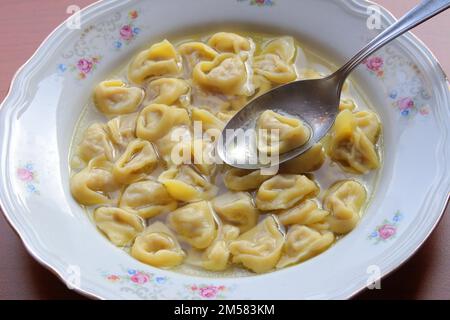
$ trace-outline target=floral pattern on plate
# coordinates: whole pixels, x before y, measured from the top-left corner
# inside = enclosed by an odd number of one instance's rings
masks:
[[[61,56],[63,61],[57,64],[57,72],[62,75],[69,71],[75,75],[76,79],[82,80],[93,73],[103,57],[99,53],[103,51],[105,47],[120,50],[124,45],[128,45],[141,33],[141,28],[136,24],[140,14],[138,8],[130,11],[125,16],[118,11],[106,20],[90,26],[83,30],[79,38],[70,49],[63,52]]]
[[[39,191],[37,187],[38,183],[37,174],[34,168],[34,166],[30,161],[23,166],[20,166],[17,170],[17,176],[19,180],[23,183],[27,192],[33,194],[39,194]]]
[[[264,7],[269,7],[275,5],[275,1],[273,0],[236,0],[239,2],[246,2],[253,6]]]
[[[377,244],[381,242],[385,242],[395,237],[397,233],[399,224],[403,220],[403,215],[398,210],[394,215],[391,220],[385,219],[381,225],[377,226],[373,232],[368,236],[368,239],[374,241],[374,244]]]
[[[174,283],[169,277],[160,275],[147,271],[121,267],[121,271],[116,273],[100,270],[100,274],[106,281],[120,287],[120,291],[132,294],[138,298],[143,299],[169,299],[174,297],[167,296],[167,288],[174,287]],[[233,291],[234,287],[228,287],[223,285],[203,284],[192,284],[182,287],[182,291],[178,292],[175,297],[185,299],[204,299],[208,300],[221,299],[225,299],[227,292]]]
[[[402,118],[412,119],[417,115],[426,116],[430,114],[430,104],[431,94],[424,83],[423,77],[418,66],[407,57],[395,49],[391,45],[379,50],[376,55],[368,58],[362,63],[370,73],[379,79],[385,88],[387,96],[393,109],[398,111]]]

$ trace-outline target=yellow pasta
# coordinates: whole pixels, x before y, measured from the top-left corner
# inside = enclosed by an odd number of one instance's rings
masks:
[[[363,127],[364,131],[357,125],[359,120],[363,126],[363,118],[357,118],[353,113],[348,110],[344,110],[338,114],[329,139],[327,151],[332,160],[338,162],[344,170],[354,173],[362,174],[379,167],[380,163],[374,142],[369,139],[364,130],[369,132],[370,129],[372,133],[371,137],[375,140],[375,132],[379,129],[374,130],[372,125]]]
[[[138,107],[142,101],[144,96],[144,92],[142,89],[135,87],[127,87],[123,81],[119,80],[110,80],[108,81],[104,81],[97,85],[94,91],[94,102],[99,111],[108,115],[113,115],[126,114],[136,112]]]
[[[285,84],[290,82],[296,80],[297,76],[294,67],[290,64],[282,60],[278,55],[272,54],[263,54],[265,55],[258,56],[254,58],[254,70],[255,74],[263,76],[270,81],[276,84]]]
[[[190,125],[190,120],[189,115],[185,109],[174,107],[170,107],[163,104],[151,104],[143,109],[140,113],[137,120],[136,135],[142,139],[154,142],[168,134],[174,127],[182,125]]]
[[[267,211],[291,208],[293,206],[298,202],[302,200],[316,195],[319,191],[319,189],[315,182],[314,182],[303,175],[278,175],[264,182],[260,187],[256,195],[256,204],[257,208],[263,211]]]
[[[331,214],[327,211],[319,208],[317,203],[313,200],[308,199],[289,209],[277,211],[277,213],[279,220],[284,226],[297,225],[305,225],[315,229],[328,229],[327,217]]]
[[[233,33],[220,32],[215,34],[209,39],[208,44],[210,46],[218,51],[223,52],[239,53],[242,51],[249,51],[251,48],[251,44],[249,40],[237,34]]]
[[[302,262],[319,254],[329,248],[333,243],[335,238],[333,232],[325,231],[321,232],[310,228],[306,226],[296,225],[290,228],[286,236],[286,241],[284,245],[282,256],[276,267],[281,268],[297,263]]]
[[[119,208],[109,207],[100,207],[94,211],[93,217],[97,226],[108,238],[111,242],[117,246],[124,246],[131,243],[138,234],[143,231],[145,223],[139,216],[133,213]]]
[[[83,160],[87,162],[96,157],[103,155],[110,161],[114,159],[115,151],[111,141],[108,136],[105,126],[99,123],[94,123],[85,130],[83,137],[77,149],[77,153],[79,157]]]
[[[345,234],[353,230],[359,221],[360,217],[360,211],[366,200],[366,189],[359,183],[352,180],[348,180],[336,184],[329,189],[324,199],[324,208],[331,213],[327,220],[330,230],[338,234]]]
[[[206,61],[198,63],[195,67],[193,73],[193,78],[194,82],[206,89],[220,92],[221,93],[232,95],[240,93],[247,78],[247,74],[245,66],[240,57],[230,53],[225,53],[218,56],[212,61]]]
[[[185,257],[185,253],[181,248],[174,234],[161,222],[156,222],[147,227],[143,234],[139,235],[136,239],[131,250],[131,255],[140,261],[149,265],[162,268],[171,268],[180,265],[183,261]]]
[[[260,170],[247,170],[243,169],[231,168],[226,171],[223,177],[225,186],[229,189],[235,191],[249,191],[254,190],[260,187],[263,182],[271,178],[274,175],[268,175],[262,174]]]
[[[240,263],[245,267],[256,273],[261,273],[269,271],[274,268],[280,259],[284,241],[284,234],[280,231],[278,222],[275,217],[269,216],[262,221],[256,226],[243,234],[230,244],[229,248],[232,255],[232,259],[233,263]]]
[[[136,139],[129,144],[124,152],[114,164],[113,173],[116,180],[124,184],[129,184],[143,179],[155,169],[158,163],[157,155],[152,144],[147,141]]]
[[[112,173],[113,168],[113,164],[106,159],[105,156],[100,156],[93,159],[89,162],[87,167],[72,176],[70,180],[70,184],[71,192],[76,201],[84,205],[95,205],[112,203],[113,200],[110,198],[109,193],[117,190],[120,186],[116,181]]]
[[[147,90],[151,104],[155,104],[176,105],[182,107],[187,106],[189,102],[189,94],[190,88],[187,82],[184,80],[173,78],[161,78],[156,80],[151,81],[148,86]]]
[[[153,45],[150,48],[139,53],[131,63],[128,70],[128,78],[133,82],[139,84],[152,77],[159,76],[175,75],[181,72],[182,67],[181,64],[181,58],[172,44],[169,41],[165,40],[161,42]]]
[[[180,239],[197,249],[204,249],[211,245],[217,234],[217,226],[210,204],[206,201],[202,201],[190,204],[189,204],[174,211],[169,214],[167,220],[168,225],[176,232]]]
[[[250,194],[242,192],[228,192],[217,197],[212,201],[214,209],[223,221],[239,228],[241,233],[245,232],[256,225],[259,217],[259,213],[254,204]]]
[[[158,179],[166,188],[171,197],[177,200],[187,202],[192,202],[211,199],[217,194],[218,188],[203,177],[192,168],[186,165],[172,168],[161,173]]]
[[[125,189],[120,198],[119,207],[121,208],[135,211],[139,216],[146,219],[170,212],[174,210],[178,207],[177,201],[170,196],[164,185],[156,181],[148,180],[132,183]]]
[[[257,131],[257,146],[259,151],[269,155],[280,154],[285,153],[303,145],[309,140],[310,132],[308,128],[301,120],[279,114],[270,110],[266,110],[258,118],[256,127]]]
[[[306,152],[297,157],[282,164],[280,166],[279,172],[285,174],[299,174],[311,172],[315,171],[321,168],[321,167],[325,161],[326,157],[323,147],[321,143],[318,143],[314,145]]]
[[[137,114],[130,114],[126,115],[118,116],[110,120],[107,124],[107,131],[111,141],[116,145],[122,148],[126,148],[129,142],[130,142],[136,138],[136,126]]]

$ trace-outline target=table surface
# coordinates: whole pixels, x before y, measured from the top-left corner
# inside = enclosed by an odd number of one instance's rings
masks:
[[[0,30],[3,30],[0,45],[0,101],[6,96],[12,78],[15,72],[33,53],[46,36],[67,17],[66,8],[73,4],[83,7],[93,2],[92,0],[0,0]],[[446,214],[437,228],[419,251],[405,264],[396,271],[381,281],[381,290],[367,290],[357,296],[358,299],[450,299],[450,251],[448,247],[450,240],[450,216]],[[52,274],[36,262],[26,251],[20,240],[8,224],[3,215],[0,213],[0,271],[0,299],[79,299],[83,297],[68,289]],[[446,73],[450,76],[450,38],[448,34],[450,27],[450,10],[414,30],[415,34],[428,45],[440,61]],[[419,1],[413,0],[378,0],[378,2],[398,17]]]

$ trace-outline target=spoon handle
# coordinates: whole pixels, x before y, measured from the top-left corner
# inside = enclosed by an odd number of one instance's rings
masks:
[[[336,73],[340,78],[342,83],[346,79],[350,72],[369,56],[377,50],[386,44],[413,28],[445,10],[450,7],[450,0],[424,0],[401,18],[401,19],[387,28],[362,49],[340,69]]]

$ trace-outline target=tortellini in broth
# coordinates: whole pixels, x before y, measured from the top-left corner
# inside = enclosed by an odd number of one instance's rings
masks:
[[[150,218],[173,211],[178,207],[177,201],[170,196],[164,185],[156,181],[148,180],[132,183],[124,190],[119,202],[119,207],[125,209],[130,209],[136,212],[141,217],[146,219]]]
[[[112,115],[124,114],[136,112],[144,96],[144,93],[142,89],[135,87],[127,87],[125,83],[120,80],[111,80],[107,81],[104,81],[98,84],[94,92],[94,100],[95,104],[100,111],[105,114]]]
[[[233,95],[241,93],[247,78],[247,72],[244,63],[240,57],[230,53],[225,53],[218,56],[212,61],[206,61],[198,63],[195,67],[193,73],[193,80],[201,86],[209,90],[216,91],[225,94]]]
[[[275,217],[269,216],[263,220],[256,226],[242,235],[230,244],[230,250],[233,256],[233,263],[242,263],[242,265],[256,273],[261,273],[269,271],[275,267],[280,258],[285,239],[278,222]]]
[[[72,176],[70,182],[70,186],[71,192],[76,201],[83,205],[91,205],[108,204],[113,202],[113,200],[110,196],[111,193],[119,189],[120,186],[117,182],[112,172],[113,170],[113,164],[106,159],[105,156],[100,156],[93,159],[89,162],[88,166]]]
[[[136,239],[131,250],[131,255],[142,262],[152,266],[164,268],[171,268],[180,265],[183,261],[186,255],[178,242],[176,237],[169,229],[166,225],[161,222],[156,222],[151,225],[140,235]]]
[[[88,211],[98,230],[114,245],[122,249],[141,262],[154,267],[200,275],[202,271],[226,275],[269,272],[303,262],[323,252],[358,225],[376,180],[376,174],[368,174],[381,166],[379,153],[382,127],[377,113],[365,109],[364,100],[354,96],[351,80],[347,81],[335,124],[329,134],[303,154],[280,165],[278,170],[248,170],[233,168],[221,162],[215,149],[225,124],[250,101],[278,86],[297,80],[323,77],[329,66],[315,67],[322,63],[292,37],[249,33],[218,32],[155,43],[135,55],[124,69],[99,82],[94,88],[88,106],[95,112],[86,111],[80,121],[81,134],[75,134],[71,162],[70,190],[74,199]],[[257,135],[257,148],[269,156],[286,153],[309,142],[310,129],[301,119],[286,115],[269,106],[267,110],[254,119],[254,129],[262,129],[262,135]]]
[[[150,48],[139,53],[131,63],[128,70],[128,76],[129,80],[140,85],[146,80],[152,77],[160,76],[175,75],[180,74],[182,67],[181,58],[180,56],[172,44],[169,41],[165,40],[150,47]]]
[[[124,184],[129,184],[143,179],[155,169],[158,163],[157,155],[153,145],[149,142],[144,140],[136,139],[129,144],[124,152],[114,164],[113,173],[116,180]]]
[[[365,202],[367,197],[365,188],[357,181],[350,180],[337,183],[329,189],[324,199],[324,208],[331,213],[327,220],[330,230],[338,234],[345,234],[354,229],[360,219],[360,212]]]
[[[167,220],[169,227],[173,229],[179,237],[181,239],[197,249],[205,249],[213,242],[217,234],[217,224],[210,203],[206,201],[202,201],[200,202],[192,203],[177,209],[169,214]]]
[[[191,166],[183,165],[176,168],[172,168],[163,172],[158,179],[167,189],[170,195],[175,199],[186,202],[193,202],[210,199],[216,195],[218,188],[201,175],[194,169]]]
[[[285,153],[303,145],[309,140],[310,132],[308,128],[301,120],[286,116],[280,114],[270,110],[266,110],[258,117],[256,128],[258,133],[257,146],[259,151],[269,155]]]
[[[259,217],[259,213],[254,204],[250,194],[242,192],[229,192],[216,197],[213,201],[213,207],[222,220],[239,228],[241,232],[245,232],[256,225]]]
[[[264,182],[260,187],[256,195],[256,204],[257,208],[263,211],[286,209],[290,208],[303,199],[315,196],[320,191],[316,183],[303,175],[278,175]]]
[[[118,246],[124,246],[132,242],[137,235],[144,230],[144,221],[134,213],[119,208],[111,207],[100,207],[94,211],[94,220],[97,226],[110,240],[114,244]]]
[[[379,168],[380,163],[375,144],[377,140],[379,130],[379,123],[377,117],[370,117],[370,114],[361,114],[357,115],[348,110],[344,110],[338,114],[328,142],[327,151],[332,160],[340,164],[344,170],[352,173],[363,174],[371,170]]]

